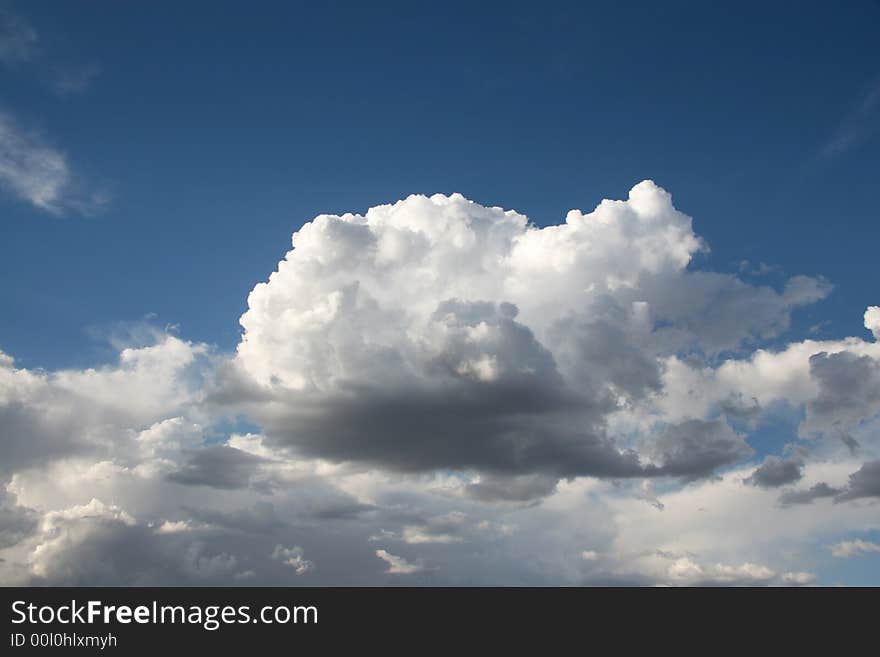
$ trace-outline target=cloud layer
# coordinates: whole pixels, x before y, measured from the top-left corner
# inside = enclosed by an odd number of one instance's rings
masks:
[[[826,545],[867,540],[877,527],[880,352],[876,306],[865,312],[864,326],[875,337],[781,342],[795,310],[824,298],[832,288],[822,277],[795,275],[776,286],[749,284],[734,275],[700,270],[695,259],[708,248],[662,188],[647,180],[633,187],[625,201],[604,201],[590,214],[572,210],[561,224],[538,228],[517,212],[479,205],[459,195],[415,196],[359,214],[320,215],[293,234],[293,248],[270,276],[250,293],[239,347],[230,355],[156,331],[151,345],[123,349],[116,363],[93,369],[50,372],[22,369],[0,352],[0,480],[0,579],[6,583],[95,584],[370,584],[390,582],[480,584],[616,583],[805,585],[821,580],[821,559],[835,559],[828,548],[805,554],[818,538]],[[790,426],[784,449],[765,438],[765,426]]]

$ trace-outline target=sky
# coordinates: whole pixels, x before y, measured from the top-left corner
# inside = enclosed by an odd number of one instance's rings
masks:
[[[880,584],[880,381],[877,178],[880,162],[880,3],[652,3],[377,3],[0,2],[0,470],[0,583],[139,584]]]

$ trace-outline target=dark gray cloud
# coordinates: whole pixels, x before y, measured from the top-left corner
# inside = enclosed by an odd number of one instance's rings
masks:
[[[252,507],[226,511],[185,507],[181,509],[186,513],[185,518],[209,525],[210,527],[233,531],[255,534],[272,534],[288,524],[278,517],[274,504],[267,502],[257,502]]]
[[[247,571],[247,563],[229,552],[235,543],[229,541],[203,540],[187,533],[171,534],[158,534],[145,525],[129,524],[110,519],[92,518],[68,523],[56,530],[64,537],[64,541],[50,540],[44,545],[30,581],[30,585],[102,586],[162,586],[235,584],[237,574]]]
[[[523,386],[493,386],[470,383],[456,389],[426,393],[402,390],[396,392],[362,389],[351,395],[320,400],[314,408],[305,406],[279,416],[262,418],[271,444],[295,448],[299,454],[339,461],[357,461],[404,472],[428,471],[447,468],[483,470],[500,474],[546,473],[562,476],[589,475],[611,477],[640,476],[642,469],[634,452],[620,451],[611,439],[604,436],[601,427],[590,428],[588,415],[582,428],[567,426],[566,417],[555,409],[558,400],[545,397],[542,389]]]
[[[336,499],[326,499],[315,505],[312,511],[312,516],[317,519],[324,520],[335,520],[354,519],[371,512],[376,511],[377,507],[373,505],[360,503],[356,499],[349,497],[336,496]]]
[[[880,361],[869,356],[843,351],[831,354],[823,352],[813,355],[809,360],[811,377],[819,386],[819,394],[807,403],[804,430],[814,433],[829,433],[842,439],[852,449],[859,446],[849,434],[863,421],[877,414],[880,409]]]
[[[659,466],[647,469],[648,474],[656,474],[679,477],[686,480],[693,480],[711,475],[718,468],[735,463],[751,454],[753,450],[749,447],[744,438],[733,431],[724,420],[705,421],[701,420],[688,420],[667,427],[658,439],[647,444],[645,448],[655,461],[659,461]]]
[[[178,469],[166,475],[167,480],[180,484],[206,486],[223,489],[239,489],[253,485],[263,459],[238,449],[224,445],[214,445],[192,450],[183,451],[181,465]]]
[[[34,510],[18,505],[14,500],[13,496],[0,489],[0,549],[14,545],[35,532],[39,519],[39,514]]]
[[[488,502],[530,502],[547,496],[555,492],[558,482],[558,477],[537,474],[510,476],[506,477],[489,475],[482,476],[479,482],[467,485],[465,490],[468,496],[476,500]]]
[[[646,336],[637,334],[630,313],[610,296],[602,296],[594,305],[589,314],[571,314],[555,322],[549,332],[548,341],[553,344],[556,362],[570,384],[597,397],[601,397],[607,385],[617,394],[625,395],[629,400],[636,400],[661,389],[660,366],[644,344]]]
[[[0,479],[22,469],[43,464],[53,459],[69,455],[88,451],[91,446],[79,437],[78,423],[74,417],[59,417],[59,407],[65,404],[59,401],[52,415],[44,414],[38,406],[15,400],[4,403],[0,402],[0,444],[3,450],[0,462]],[[69,419],[72,424],[65,423]]]
[[[862,498],[867,498],[880,497],[880,460],[863,463],[860,469],[850,475],[846,489],[838,496],[837,501],[843,501],[852,500]]]
[[[600,418],[613,407],[611,399],[580,398],[567,389],[551,355],[537,342],[529,329],[515,321],[516,309],[513,305],[449,300],[441,303],[431,317],[448,333],[442,348],[425,365],[427,378],[421,378],[402,388],[347,382],[336,392],[317,395],[301,394],[254,407],[254,412],[274,445],[293,447],[300,454],[340,461],[358,461],[405,472],[427,471],[444,468],[473,469],[512,475],[538,472],[562,476],[578,474],[623,477],[641,473],[636,454],[619,451],[604,433]],[[491,332],[491,339],[476,343],[468,337],[479,331]],[[572,414],[578,418],[577,426],[572,426]]]
[[[819,482],[808,489],[798,490],[788,490],[783,492],[778,499],[778,503],[782,506],[809,504],[818,499],[834,497],[841,493],[841,489],[832,487],[824,482]]]
[[[745,482],[752,485],[764,488],[773,488],[793,483],[802,478],[804,464],[802,460],[797,458],[785,459],[770,454]]]
[[[843,502],[865,498],[880,498],[880,460],[864,463],[858,470],[849,475],[847,485],[842,488],[833,487],[823,482],[817,484],[806,490],[792,490],[784,492],[779,499],[780,505],[808,504],[819,498],[834,498],[835,503]]]
[[[304,455],[342,461],[360,461],[402,471],[428,471],[441,468],[476,469],[505,474],[547,473],[560,475],[635,476],[641,472],[636,455],[619,451],[603,432],[601,417],[614,406],[610,398],[579,397],[567,389],[551,354],[539,344],[529,329],[515,320],[517,310],[514,305],[452,300],[440,303],[431,318],[448,334],[440,351],[426,362],[426,376],[403,388],[384,387],[347,383],[338,392],[311,399],[306,394],[266,408],[258,407],[258,417],[275,444],[291,446]],[[477,342],[471,338],[482,331],[492,337]],[[572,414],[579,418],[578,426],[571,426]]]

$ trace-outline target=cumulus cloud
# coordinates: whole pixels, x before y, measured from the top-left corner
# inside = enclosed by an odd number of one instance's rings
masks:
[[[621,409],[635,407],[661,390],[664,359],[678,353],[714,354],[786,330],[791,310],[823,297],[830,289],[822,279],[794,276],[781,291],[751,285],[732,276],[689,270],[693,257],[706,247],[692,229],[691,219],[674,208],[669,194],[648,180],[632,188],[627,201],[603,201],[592,213],[570,212],[563,224],[538,229],[519,213],[481,206],[458,195],[413,196],[395,204],[372,208],[363,215],[321,215],[293,235],[293,248],[268,280],[254,287],[241,322],[245,330],[234,361],[236,389],[250,388],[248,410],[264,428],[271,442],[303,456],[411,472],[450,468],[481,473],[468,492],[482,499],[526,498],[549,493],[559,478],[585,476],[624,478],[650,476],[703,477],[752,453],[745,440],[722,421],[693,417],[659,426],[640,441],[619,440],[608,431],[608,418]]]
[[[117,365],[85,370],[65,370],[48,373],[17,368],[10,356],[0,357],[0,424],[4,431],[3,458],[0,462],[0,476],[51,463],[56,459],[75,456],[107,457],[124,459],[143,449],[159,452],[170,434],[172,442],[180,439],[172,434],[188,429],[183,420],[175,419],[198,395],[199,380],[195,373],[207,356],[207,347],[184,342],[172,336],[161,336],[159,342],[149,347],[122,349]]]
[[[869,306],[866,310],[864,316],[864,322],[865,328],[871,332],[876,340],[880,340],[880,307],[876,306]]]
[[[790,545],[824,545],[877,525],[869,500],[877,496],[879,342],[852,338],[764,343],[785,333],[795,310],[825,296],[831,288],[823,279],[796,275],[775,288],[700,269],[693,258],[707,248],[665,191],[647,180],[633,188],[625,201],[604,201],[592,212],[570,211],[563,223],[538,229],[519,213],[473,203],[459,195],[415,196],[356,215],[321,215],[293,234],[293,250],[249,296],[240,344],[232,355],[155,330],[140,345],[122,345],[116,362],[83,370],[33,371],[0,354],[0,582],[20,584],[379,584],[418,573],[417,581],[440,584],[539,584],[802,585],[817,582],[815,553],[802,561],[779,557]],[[796,443],[778,455],[765,453],[757,427],[786,417]],[[248,433],[229,429],[246,421]]]

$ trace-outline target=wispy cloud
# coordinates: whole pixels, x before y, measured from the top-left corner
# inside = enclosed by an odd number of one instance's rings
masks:
[[[104,193],[87,191],[73,174],[65,153],[47,142],[39,132],[26,130],[10,115],[0,111],[0,186],[8,194],[54,215],[62,215],[69,211],[90,215],[101,209],[108,199]]]
[[[831,157],[842,154],[860,145],[872,137],[880,128],[880,76],[868,87],[853,108],[843,119],[832,136],[822,147],[820,153],[824,157]]]
[[[0,7],[0,63],[9,67],[18,66],[33,59],[37,55],[39,36],[35,29],[23,18],[11,12],[7,9]]]
[[[847,558],[869,553],[880,553],[880,544],[866,541],[859,539],[851,541],[844,541],[831,546],[830,547],[833,556],[840,558]]]
[[[0,6],[0,65],[11,70],[31,73],[42,84],[48,86],[51,91],[61,96],[66,96],[85,92],[100,72],[100,67],[92,62],[76,61],[75,57],[60,57],[58,53],[41,45],[43,41],[37,29],[24,17]]]
[[[87,64],[80,66],[61,66],[56,68],[50,81],[52,88],[58,95],[63,96],[73,95],[82,93],[88,89],[94,79],[99,75],[101,71],[100,67],[95,64]]]

